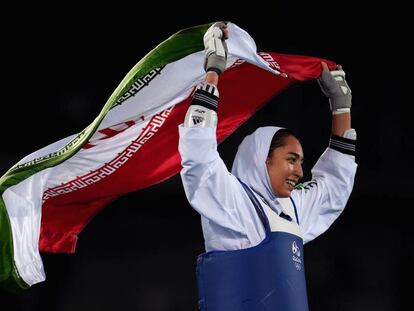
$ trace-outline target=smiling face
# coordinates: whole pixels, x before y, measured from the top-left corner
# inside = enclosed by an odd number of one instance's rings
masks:
[[[270,181],[274,194],[279,197],[289,197],[296,184],[303,176],[302,165],[304,157],[302,147],[298,139],[291,135],[289,135],[282,138],[282,145],[274,149],[269,155],[266,161],[266,165]]]

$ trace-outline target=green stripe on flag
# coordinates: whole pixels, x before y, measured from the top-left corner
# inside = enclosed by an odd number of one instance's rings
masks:
[[[27,284],[20,277],[15,267],[14,259],[12,233],[10,223],[5,205],[2,196],[6,189],[17,184],[40,171],[57,165],[75,155],[94,133],[105,116],[115,105],[117,100],[139,79],[144,76],[150,71],[182,58],[186,56],[204,49],[203,40],[203,36],[205,32],[212,23],[189,28],[179,31],[160,44],[139,61],[129,72],[114,91],[95,120],[64,147],[58,151],[34,160],[19,165],[12,168],[0,178],[0,283],[0,287],[7,287],[28,288]]]
[[[0,287],[6,288],[10,290],[15,291],[19,289],[24,289],[29,286],[18,276],[18,272],[13,259],[13,250],[12,235],[10,223],[7,214],[2,197],[0,197],[0,260],[1,264],[0,269]]]

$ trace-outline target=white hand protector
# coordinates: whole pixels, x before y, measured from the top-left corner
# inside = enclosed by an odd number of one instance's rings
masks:
[[[228,26],[223,22],[216,22],[208,29],[204,36],[205,56],[204,68],[206,72],[210,71],[214,71],[220,74],[225,70],[227,58],[227,46],[225,41],[224,34],[223,30]]]
[[[217,114],[215,111],[202,106],[196,105],[190,105],[185,117],[184,123],[184,127],[188,127],[192,128],[197,127],[197,128],[204,127],[211,127],[215,128],[217,125]]]
[[[352,93],[345,79],[345,72],[342,70],[328,71],[330,69],[324,68],[321,77],[317,80],[320,86],[322,91],[329,99],[331,107],[331,111],[335,113],[345,112],[349,112],[352,104]]]
[[[203,82],[198,85],[196,90],[194,94],[192,102],[186,114],[184,122],[184,127],[211,127],[215,128],[217,125],[217,110],[219,95],[216,85],[204,82]]]

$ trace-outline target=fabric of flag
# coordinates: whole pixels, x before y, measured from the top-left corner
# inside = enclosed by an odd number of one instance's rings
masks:
[[[0,287],[25,288],[45,280],[43,265],[39,252],[74,253],[78,235],[87,223],[107,204],[121,195],[159,183],[178,173],[181,168],[178,150],[178,125],[182,123],[195,87],[203,80],[205,73],[203,68],[204,56],[203,35],[211,24],[207,24],[179,31],[160,44],[136,64],[117,87],[93,122],[81,132],[51,144],[25,157],[0,178]],[[320,58],[305,56],[257,52],[255,42],[245,31],[234,24],[228,23],[230,37],[227,41],[229,53],[226,71],[220,77],[217,137],[219,144],[273,97],[293,83],[317,78],[321,73]],[[325,60],[332,69],[336,65],[332,62]]]

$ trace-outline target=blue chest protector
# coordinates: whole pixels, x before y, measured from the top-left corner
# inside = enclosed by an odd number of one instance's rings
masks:
[[[266,229],[266,237],[259,245],[246,249],[230,251],[213,251],[205,253],[199,256],[197,262],[197,280],[199,301],[199,310],[205,311],[308,311],[308,307],[303,257],[303,241],[301,237],[291,233],[280,231],[272,232],[266,215],[260,204],[248,186],[242,183],[254,205]]]

